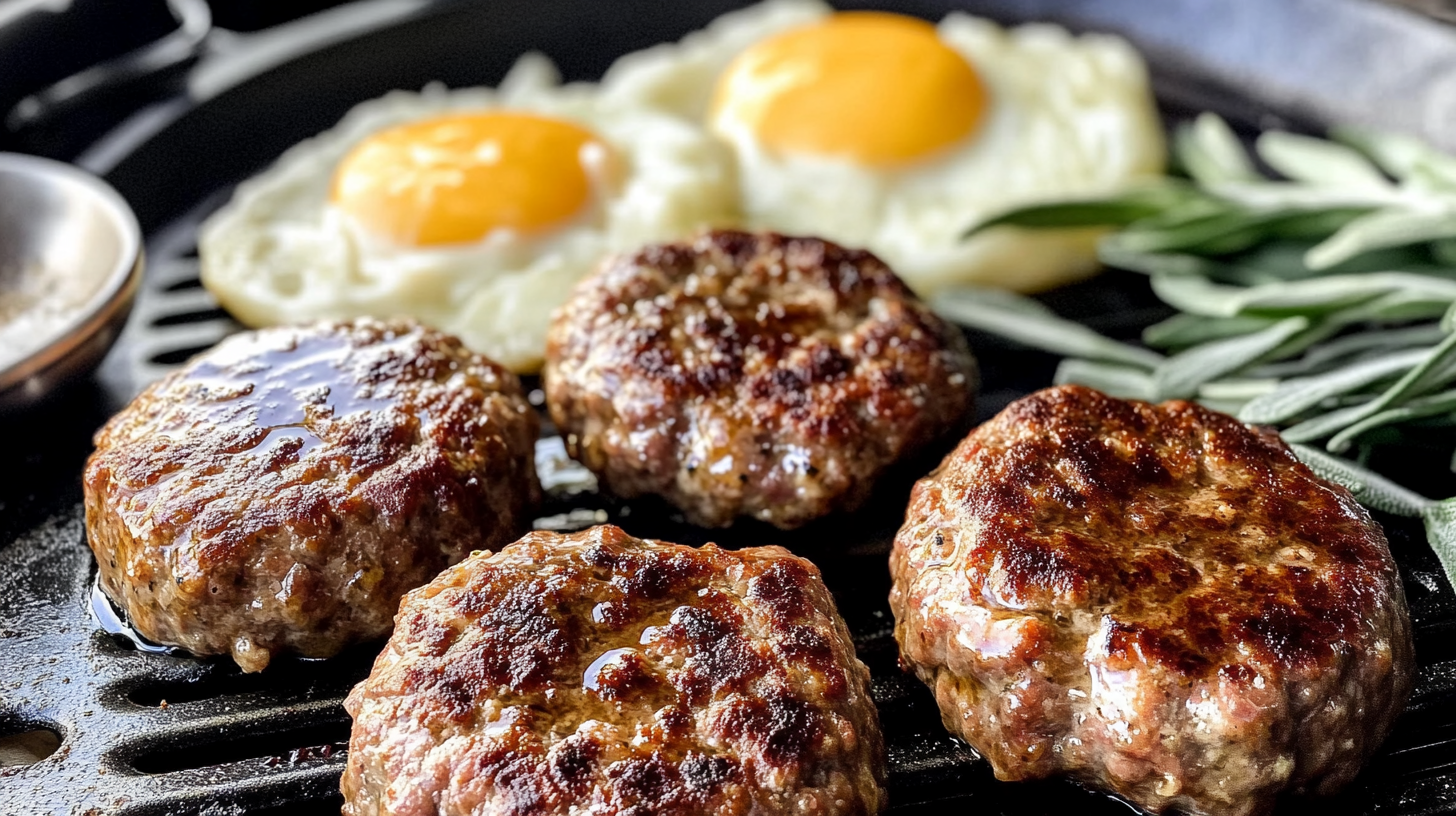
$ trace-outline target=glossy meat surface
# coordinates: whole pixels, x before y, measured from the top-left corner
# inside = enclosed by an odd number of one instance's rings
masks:
[[[966,418],[976,383],[976,366],[960,333],[935,315],[874,255],[811,238],[723,231],[702,234],[690,242],[652,246],[609,260],[598,273],[582,282],[555,317],[548,338],[545,384],[551,414],[573,454],[619,496],[663,495],[699,526],[724,526],[741,514],[787,528],[861,504],[885,469],[956,427]]]
[[[748,814],[873,814],[885,804],[883,744],[865,670],[815,566],[775,546],[729,551],[634,539],[615,526],[599,526],[576,534],[533,533],[498,553],[475,555],[404,599],[394,635],[369,676],[346,700],[354,725],[343,783],[348,816],[485,816],[489,814],[658,814],[665,816]]]
[[[261,670],[281,650],[322,658],[353,642],[388,635],[400,597],[475,549],[496,549],[518,536],[538,495],[532,452],[539,422],[513,375],[449,337],[412,323],[365,321],[271,329],[234,336],[153,385],[100,430],[84,476],[88,538],[99,563],[102,586],[144,637],[201,654],[230,654],[247,671]]]
[[[1115,399],[1085,388],[1067,385],[1026,396],[971,434],[935,473],[918,483],[892,555],[892,605],[903,659],[936,693],[946,725],[981,750],[1004,780],[1069,773],[1156,812],[1171,808],[1200,815],[1266,812],[1282,790],[1329,794],[1350,780],[1384,736],[1409,694],[1414,673],[1410,629],[1402,588],[1383,533],[1346,490],[1315,477],[1274,434],[1184,401],[1152,405]]]

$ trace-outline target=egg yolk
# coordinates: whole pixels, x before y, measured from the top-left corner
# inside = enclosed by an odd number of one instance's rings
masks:
[[[402,125],[373,134],[355,147],[335,169],[330,200],[371,233],[402,245],[423,246],[476,242],[500,228],[524,234],[544,232],[570,219],[585,207],[592,193],[592,180],[582,158],[587,145],[603,145],[592,132],[570,122],[520,112],[491,112],[447,116]]]
[[[717,85],[712,118],[719,130],[728,121],[746,123],[760,144],[774,151],[846,158],[860,165],[891,166],[927,157],[969,136],[976,128],[986,108],[986,91],[975,70],[960,53],[943,43],[932,24],[907,16],[875,12],[847,12],[768,38],[740,54],[725,71]]]

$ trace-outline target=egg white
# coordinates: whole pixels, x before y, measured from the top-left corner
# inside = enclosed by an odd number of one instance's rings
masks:
[[[410,316],[460,337],[470,347],[522,373],[540,367],[550,313],[605,254],[653,241],[676,239],[701,227],[730,224],[736,220],[735,179],[731,155],[699,126],[670,114],[619,100],[606,105],[590,84],[561,85],[556,68],[541,55],[527,55],[516,64],[498,89],[427,87],[419,93],[398,91],[356,106],[332,129],[291,148],[273,166],[239,186],[231,201],[206,221],[198,238],[204,284],[231,314],[251,326],[367,316]],[[528,111],[573,121],[593,131],[615,153],[613,162],[584,149],[583,163],[594,184],[590,204],[567,225],[533,237],[498,229],[476,244],[421,248],[397,246],[369,234],[328,202],[333,169],[358,142],[384,128],[440,115],[493,109]]]
[[[940,154],[901,169],[862,167],[847,159],[775,153],[760,144],[749,124],[720,116],[712,127],[732,146],[738,163],[740,204],[749,227],[815,235],[875,251],[923,295],[962,281],[1032,292],[1084,276],[1096,268],[1094,230],[1022,231],[1003,227],[963,241],[963,231],[983,218],[1022,204],[1109,192],[1161,173],[1165,158],[1163,134],[1141,56],[1119,37],[1096,34],[1074,36],[1054,25],[1036,24],[1009,29],[963,13],[952,13],[936,26],[941,40],[970,61],[986,86],[989,103],[984,119],[969,137]],[[654,107],[695,123],[706,122],[717,79],[739,53],[763,39],[822,18],[834,10],[817,0],[773,0],[728,14],[678,42],[623,56],[603,78],[603,95],[617,104]]]

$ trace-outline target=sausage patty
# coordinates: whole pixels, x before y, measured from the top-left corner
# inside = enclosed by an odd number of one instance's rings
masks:
[[[977,369],[961,334],[938,318],[875,256],[816,239],[722,231],[703,234],[691,242],[651,246],[607,261],[598,273],[582,282],[555,316],[548,337],[545,385],[550,411],[573,456],[599,475],[605,487],[620,496],[663,495],[700,526],[723,526],[743,514],[789,529],[830,512],[858,507],[888,466],[922,448],[962,422],[971,404]]]
[[[84,476],[87,535],[99,565],[101,586],[142,636],[201,655],[230,653],[244,671],[259,671],[281,650],[317,658],[332,655],[351,642],[385,636],[402,595],[475,549],[497,549],[520,534],[538,494],[532,455],[539,422],[514,375],[448,336],[407,322],[362,321],[265,330],[233,336],[150,387],[99,431]]]
[[[874,814],[885,802],[884,750],[865,666],[857,660],[849,634],[815,566],[775,546],[729,552],[633,538],[614,526],[599,526],[573,535],[535,532],[495,554],[477,554],[404,598],[394,635],[369,676],[345,701],[354,722],[343,785],[347,816],[462,816],[600,813],[669,816]]]
[[[936,471],[917,485],[892,553],[892,606],[903,660],[935,691],[947,727],[977,747],[1004,780],[1068,773],[1156,812],[1172,808],[1195,814],[1246,814],[1266,811],[1281,790],[1328,794],[1350,780],[1387,732],[1410,692],[1414,672],[1410,627],[1401,584],[1382,531],[1346,490],[1315,477],[1273,433],[1181,400],[1158,405],[1118,400],[1089,389],[1071,386],[1045,390],[1018,401],[967,437]]]

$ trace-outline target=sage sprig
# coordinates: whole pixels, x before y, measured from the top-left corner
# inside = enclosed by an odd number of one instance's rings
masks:
[[[969,287],[943,292],[931,301],[950,320],[1065,356],[1055,380],[1085,384],[1118,396],[1149,400],[1188,398],[1234,414],[1246,422],[1274,425],[1311,469],[1350,488],[1359,500],[1384,512],[1420,517],[1449,578],[1456,579],[1456,498],[1440,502],[1420,496],[1346,458],[1353,453],[1359,461],[1392,436],[1429,435],[1433,426],[1456,426],[1456,158],[1411,137],[1344,128],[1326,139],[1275,131],[1258,135],[1251,153],[1225,121],[1207,113],[1174,132],[1174,164],[1183,174],[1106,197],[1036,204],[996,215],[970,229],[1107,227],[1098,255],[1105,264],[1148,275],[1153,292],[1179,314],[1145,329],[1142,346],[1112,340],[1056,315],[1033,298]],[[1262,164],[1279,174],[1268,178],[1256,169]]]

